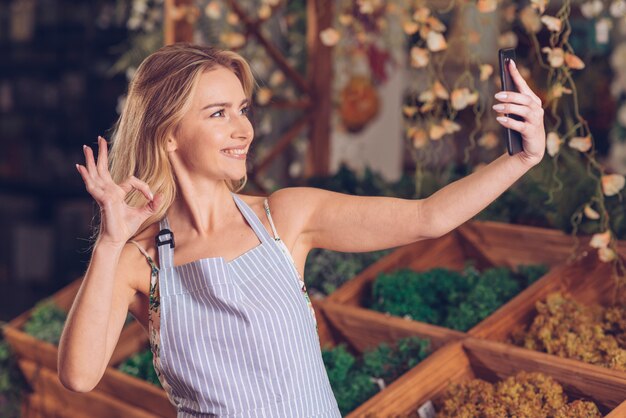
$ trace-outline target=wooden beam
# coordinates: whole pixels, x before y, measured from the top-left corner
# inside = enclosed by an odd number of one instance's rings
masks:
[[[272,149],[264,159],[263,161],[254,167],[254,175],[257,175],[268,168],[270,164],[293,140],[308,123],[308,114],[305,113],[282,135]]]
[[[280,51],[260,33],[258,27],[259,23],[258,21],[254,21],[248,17],[242,8],[238,5],[236,0],[229,0],[229,4],[234,11],[244,23],[248,32],[256,37],[259,42],[266,50],[285,74],[285,75],[293,80],[302,93],[307,94],[309,93],[309,85],[305,79],[291,66]]]
[[[164,31],[164,42],[166,46],[178,42],[193,42],[193,31],[195,22],[199,16],[199,10],[194,5],[192,0],[165,0]]]
[[[334,0],[307,0],[307,49],[308,53],[307,72],[311,100],[314,105],[311,110],[309,135],[310,143],[310,151],[307,155],[307,162],[305,166],[305,176],[319,175],[324,176],[329,173],[329,165],[332,101],[332,81],[333,77],[332,54],[332,48],[328,47],[321,43],[319,36],[320,31],[332,26],[332,19],[334,11]]]

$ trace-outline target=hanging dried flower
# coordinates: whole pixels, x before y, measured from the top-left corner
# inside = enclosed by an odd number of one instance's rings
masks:
[[[410,127],[408,131],[408,135],[411,139],[414,147],[419,149],[422,148],[428,144],[428,135],[426,131],[422,128]]]
[[[411,66],[418,68],[422,68],[428,65],[429,61],[429,53],[427,49],[415,46],[411,48]]]
[[[560,146],[563,142],[559,136],[556,132],[549,132],[546,139],[546,145],[548,154],[552,157],[553,157],[559,152]]]
[[[428,17],[430,16],[431,12],[429,8],[425,7],[420,7],[414,12],[413,17],[414,20],[421,23],[425,23]]]
[[[417,112],[418,111],[418,107],[416,106],[403,106],[402,109],[404,115],[409,118],[413,117]]]
[[[619,174],[612,174],[608,175],[602,175],[601,182],[604,195],[608,196],[612,196],[618,194],[624,187],[626,180],[624,176]]]
[[[555,83],[551,88],[549,92],[549,97],[554,98],[558,98],[562,97],[563,94],[572,94],[572,90],[568,88],[567,88],[560,83]]]
[[[583,137],[574,137],[570,140],[568,145],[572,148],[577,150],[581,152],[587,152],[592,147],[592,143],[591,136],[587,135],[589,136]]]
[[[263,4],[259,9],[258,13],[259,19],[264,20],[268,19],[272,14],[272,9],[269,5],[265,4]]]
[[[444,36],[440,33],[434,31],[428,32],[427,41],[427,46],[430,51],[435,52],[441,51],[447,49],[447,44]]]
[[[416,33],[419,29],[419,24],[416,22],[412,21],[408,21],[403,24],[403,28],[404,32],[408,35],[412,35]]]
[[[419,94],[418,99],[421,102],[425,102],[427,103],[434,102],[435,98],[435,94],[433,90],[434,89],[428,89],[423,91]]]
[[[562,23],[561,19],[551,16],[545,15],[541,17],[541,22],[543,22],[550,31],[555,32],[560,32],[562,27]]]
[[[624,0],[614,0],[611,4],[609,9],[611,16],[618,19],[625,16],[626,14],[626,1]]]
[[[599,259],[603,262],[607,263],[612,261],[616,259],[616,254],[611,248],[605,247],[606,248],[602,248],[598,249],[598,253]]]
[[[452,107],[456,110],[462,110],[468,106],[476,103],[478,99],[478,92],[470,93],[469,88],[460,88],[453,91],[451,95],[451,101]]]
[[[589,243],[590,246],[594,248],[607,248],[611,240],[611,232],[612,231],[608,230],[602,233],[597,233],[593,235]]]
[[[493,66],[489,64],[483,64],[479,66],[480,70],[480,80],[482,81],[486,81],[493,73]]]
[[[234,32],[228,32],[220,35],[220,41],[224,44],[229,48],[236,49],[241,47],[245,44],[246,38],[243,34]]]
[[[585,68],[585,65],[583,61],[577,56],[568,52],[565,52],[564,57],[565,64],[570,68],[575,69],[581,69]]]
[[[430,128],[429,133],[430,139],[433,140],[438,140],[442,138],[446,133],[446,131],[444,127],[433,123]]]
[[[222,17],[222,10],[221,6],[219,2],[215,0],[213,0],[208,3],[204,10],[206,16],[214,20],[221,19]]]
[[[546,6],[548,2],[548,0],[531,0],[531,7],[536,10],[542,15],[545,11]]]
[[[283,72],[277,69],[275,70],[274,70],[270,77],[269,82],[270,86],[275,87],[276,87],[282,84],[285,80],[285,76]]]
[[[498,144],[499,143],[499,139],[497,135],[493,132],[487,132],[480,137],[478,141],[478,145],[486,149],[491,149],[495,148]]]
[[[272,97],[272,90],[266,87],[262,87],[257,90],[256,101],[259,105],[266,105],[270,101]]]
[[[429,16],[426,20],[426,22],[433,31],[439,32],[443,32],[446,30],[446,26],[437,18],[433,16]]]
[[[443,119],[445,120],[442,120],[442,126],[446,132],[446,133],[450,134],[461,130],[461,126],[455,122],[451,120],[447,119]]]
[[[501,48],[515,48],[518,44],[518,39],[517,35],[513,32],[509,31],[502,34],[498,37],[498,46]]]
[[[341,25],[342,24],[344,26],[349,26],[353,21],[353,17],[351,14],[343,13],[339,15],[338,19]]]
[[[562,48],[553,48],[545,47],[541,50],[548,55],[548,60],[550,64],[553,68],[558,68],[562,66],[564,62],[564,52]]]
[[[449,99],[449,94],[447,90],[439,80],[436,80],[433,85],[432,90],[435,96],[440,99],[445,100]]]
[[[495,11],[497,6],[497,1],[495,0],[478,0],[477,4],[476,6],[479,12],[484,13],[489,13]]]
[[[587,218],[592,220],[596,220],[600,218],[600,217],[599,213],[592,208],[590,204],[586,204],[584,208],[584,213]]]
[[[322,43],[326,46],[331,47],[337,44],[340,38],[340,34],[335,28],[330,27],[321,31],[319,36]]]
[[[528,32],[533,33],[538,33],[541,29],[541,21],[537,12],[532,8],[532,7],[528,6],[520,11],[519,16],[521,22],[524,27]]]
[[[425,113],[430,112],[433,108],[434,110],[434,102],[428,102],[423,105],[419,108],[420,113]]]
[[[226,19],[228,24],[232,26],[233,26],[237,25],[240,21],[239,17],[236,13],[232,12],[229,12]]]
[[[601,14],[603,9],[603,5],[601,0],[592,0],[584,3],[580,6],[581,12],[583,16],[589,19],[593,19]]]

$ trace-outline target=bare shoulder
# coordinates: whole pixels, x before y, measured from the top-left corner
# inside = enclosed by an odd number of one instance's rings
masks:
[[[145,294],[149,294],[149,280],[151,272],[151,268],[144,254],[139,250],[135,244],[129,241],[125,245],[120,258],[119,266],[120,272],[126,276],[132,289]],[[151,258],[158,266],[158,255],[154,239],[159,231],[158,223],[153,223],[133,238],[133,239]]]

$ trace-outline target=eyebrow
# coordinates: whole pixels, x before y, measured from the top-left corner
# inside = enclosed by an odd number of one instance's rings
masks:
[[[218,103],[215,103],[204,106],[201,110],[202,111],[209,108],[216,107],[231,107],[232,104],[229,102],[222,102]],[[249,99],[247,98],[243,100],[242,101],[239,106],[249,103]]]

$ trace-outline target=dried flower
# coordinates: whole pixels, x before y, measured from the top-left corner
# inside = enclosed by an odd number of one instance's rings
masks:
[[[429,51],[436,52],[444,50],[448,47],[444,36],[440,33],[434,31],[428,32],[427,40],[427,44]]]
[[[584,213],[587,218],[592,220],[596,220],[600,218],[600,217],[599,213],[592,208],[590,204],[586,204],[584,208]]]
[[[411,65],[416,68],[422,68],[428,65],[430,59],[429,54],[429,50],[415,46],[411,48]]]
[[[601,178],[601,182],[604,195],[608,196],[612,196],[618,194],[624,187],[626,180],[624,176],[619,174],[611,174],[607,175],[603,175]]]
[[[404,115],[410,118],[414,116],[417,112],[418,111],[418,107],[414,106],[403,106],[402,109]]]
[[[206,6],[204,10],[206,16],[214,20],[221,19],[222,17],[222,10],[221,6],[219,2],[215,0],[209,2]]]
[[[335,45],[336,45],[340,38],[340,34],[339,33],[336,29],[332,28],[328,28],[321,31],[319,36],[321,41],[325,46],[331,47]]]
[[[573,137],[570,141],[568,145],[572,148],[577,150],[581,152],[587,152],[592,147],[592,143],[591,136],[587,135],[589,136],[583,137]]]
[[[477,8],[479,12],[484,13],[489,13],[495,11],[497,7],[497,1],[495,0],[478,0],[477,3]]]
[[[596,17],[601,13],[603,9],[603,5],[601,0],[592,0],[586,2],[581,5],[580,9],[583,16],[589,19],[592,19]]]
[[[575,55],[568,52],[567,51],[564,55],[564,59],[565,63],[569,68],[576,69],[581,69],[585,68],[585,64],[584,63],[580,58]]]
[[[593,235],[589,243],[590,246],[594,248],[606,248],[610,242],[611,240],[611,232],[612,231],[608,230],[602,233],[597,233]]]
[[[520,11],[519,16],[521,22],[524,27],[528,32],[533,33],[538,33],[541,29],[541,21],[537,12],[531,7],[527,6]]]
[[[436,80],[433,85],[432,90],[435,96],[440,99],[445,100],[449,99],[449,94],[447,90],[439,80]]]
[[[495,133],[493,132],[487,132],[480,137],[478,141],[478,145],[487,149],[491,149],[495,148],[498,144],[499,143],[499,139]]]
[[[430,126],[429,135],[431,140],[438,140],[442,138],[446,133],[446,129],[442,126],[434,123]]]
[[[480,65],[480,80],[482,81],[486,81],[493,73],[493,66],[489,64],[484,64]]]
[[[560,146],[563,142],[559,136],[556,132],[549,132],[547,136],[546,141],[547,151],[550,156],[553,157],[559,152]]]
[[[531,0],[531,7],[534,9],[538,10],[539,13],[542,14],[546,11],[545,10],[548,0]]]
[[[555,32],[560,32],[562,27],[562,23],[561,19],[551,16],[545,15],[541,17],[541,22],[543,22],[550,31]]]
[[[556,48],[544,47],[541,51],[548,54],[548,60],[550,64],[553,68],[558,68],[562,66],[564,62],[564,52],[562,48]]]
[[[451,96],[452,107],[456,110],[462,110],[468,106],[476,103],[478,99],[478,92],[470,93],[469,89],[464,87],[464,88],[455,89],[452,93]]]

